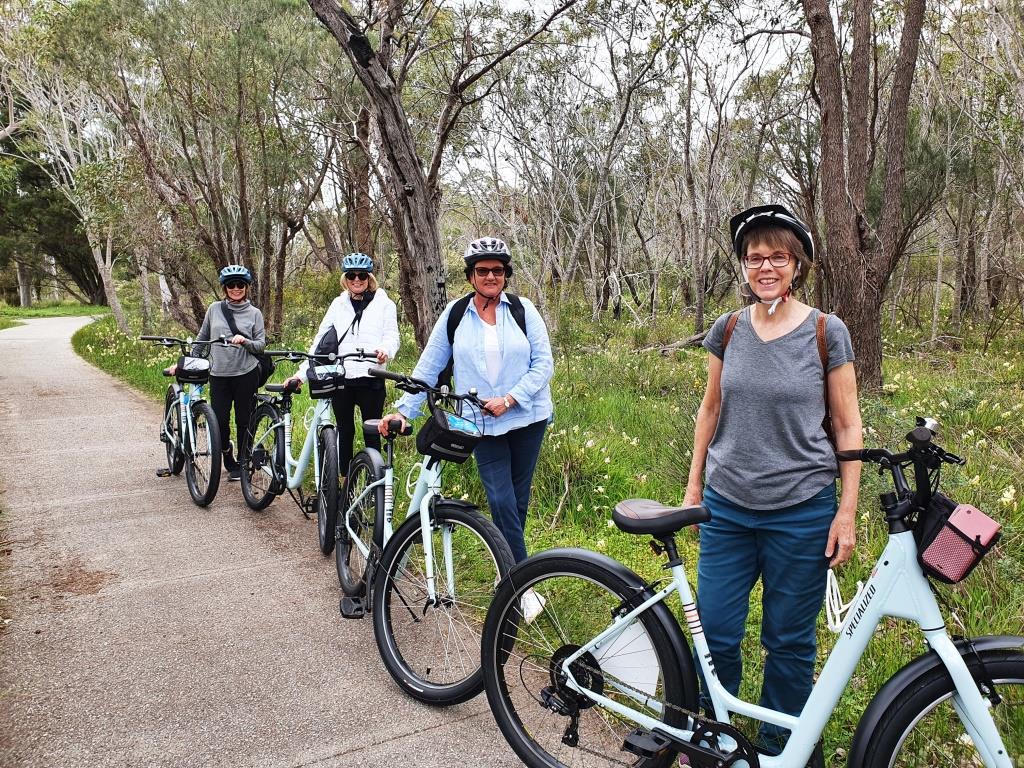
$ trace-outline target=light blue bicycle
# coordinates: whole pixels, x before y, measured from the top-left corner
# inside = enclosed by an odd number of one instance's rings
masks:
[[[800,717],[792,717],[730,696],[717,677],[674,535],[684,527],[710,520],[705,507],[668,508],[650,500],[620,502],[613,515],[616,526],[629,533],[652,536],[654,552],[667,556],[672,581],[659,589],[609,557],[583,550],[553,550],[521,562],[501,584],[490,607],[482,640],[482,659],[489,702],[502,733],[524,763],[532,768],[563,766],[666,766],[678,763],[695,767],[796,768],[823,764],[819,740],[871,637],[885,615],[905,619],[919,625],[929,651],[903,667],[877,692],[862,716],[847,757],[850,768],[920,768],[924,766],[1019,768],[1024,764],[1024,637],[951,638],[921,564],[939,578],[962,579],[990,546],[998,525],[971,507],[965,531],[982,519],[977,537],[956,532],[952,523],[964,507],[939,511],[938,471],[941,464],[962,462],[933,443],[934,422],[922,420],[908,436],[910,450],[896,455],[880,449],[840,453],[840,459],[874,462],[891,472],[896,491],[881,495],[890,540],[852,607]],[[781,756],[763,756],[729,720],[734,713],[791,730],[791,736]],[[694,656],[665,600],[677,592],[714,712],[700,712]],[[519,608],[523,593],[532,588],[547,602],[541,615],[529,623]],[[916,489],[911,489],[903,473],[913,466]]]
[[[475,393],[457,394],[398,373],[371,367],[370,375],[388,379],[405,392],[426,392],[430,417],[418,434],[417,447],[425,455],[413,468],[416,476],[404,520],[394,529],[394,443],[402,422],[391,421],[383,458],[373,447],[362,450],[351,461],[346,486],[346,503],[338,521],[336,557],[339,579],[346,594],[340,605],[345,618],[360,618],[372,609],[375,641],[386,668],[402,689],[420,701],[439,706],[461,703],[483,690],[483,676],[480,667],[480,634],[495,586],[514,564],[512,553],[499,530],[471,503],[442,496],[443,461],[464,461],[471,453],[471,443],[482,434],[472,419],[462,417],[463,404],[478,408],[483,405]],[[365,429],[377,429],[377,420],[366,422]]]
[[[147,336],[141,336],[140,340],[154,342],[168,348],[179,347],[181,352],[174,375],[175,381],[168,386],[165,397],[165,406],[160,429],[160,440],[165,446],[168,467],[158,470],[158,476],[178,475],[184,467],[189,493],[194,503],[201,507],[209,506],[218,492],[221,472],[221,450],[218,423],[212,408],[204,399],[203,389],[209,379],[210,367],[208,356],[211,342],[198,342],[166,336]],[[173,376],[164,371],[164,376]]]
[[[338,439],[331,409],[331,396],[345,385],[344,359],[376,360],[376,356],[360,350],[339,357],[333,354],[321,357],[297,350],[268,350],[267,354],[285,361],[296,363],[309,360],[308,391],[314,402],[307,410],[303,421],[307,432],[298,458],[292,455],[292,397],[299,388],[293,385],[267,384],[264,388],[268,394],[257,394],[258,404],[251,417],[241,457],[241,489],[247,505],[257,511],[265,509],[276,497],[288,491],[307,519],[316,516],[319,548],[326,557],[333,549],[339,490]],[[315,494],[308,498],[301,489],[311,460],[314,470]]]

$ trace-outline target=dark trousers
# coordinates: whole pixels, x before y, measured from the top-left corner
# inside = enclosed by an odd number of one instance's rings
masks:
[[[355,435],[354,408],[358,406],[362,420],[381,418],[387,390],[383,388],[372,388],[348,385],[332,397],[332,406],[337,424],[339,445],[338,447],[340,474],[346,478],[353,453],[353,442]],[[366,445],[380,451],[381,447],[380,435],[375,432],[371,434],[364,434]]]
[[[524,533],[533,477],[548,421],[542,420],[528,426],[513,430],[503,435],[484,437],[473,452],[487,497],[493,522],[503,535],[510,547],[517,563],[527,558]]]
[[[809,500],[778,510],[749,510],[739,506],[706,487],[702,503],[712,512],[712,520],[700,525],[700,551],[698,565],[698,608],[718,678],[729,693],[738,694],[742,673],[741,643],[744,637],[751,590],[759,577],[763,583],[761,641],[766,655],[760,705],[791,715],[799,715],[811,691],[816,658],[816,621],[824,599],[828,562],[824,553],[836,507],[835,484],[830,485]],[[776,754],[785,743],[785,730],[763,723],[759,735],[766,752]]]
[[[210,376],[209,383],[211,405],[217,418],[220,431],[222,450],[228,450],[230,437],[230,411],[234,406],[236,433],[239,443],[235,454],[236,458],[244,452],[244,445],[254,404],[254,397],[258,388],[259,372],[258,367],[247,373],[236,376]]]

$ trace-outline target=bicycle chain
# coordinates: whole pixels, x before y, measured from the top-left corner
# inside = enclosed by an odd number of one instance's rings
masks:
[[[725,768],[745,759],[751,768],[759,768],[759,754],[744,734],[730,724],[720,721],[708,719],[690,710],[661,699],[656,699],[662,708],[672,710],[689,718],[693,733],[691,743],[695,746],[700,746],[700,741],[708,741],[715,752],[719,752],[716,762],[706,764],[715,768]],[[636,688],[616,677],[615,686],[639,701],[651,701],[652,697],[647,693]],[[727,735],[735,741],[736,747],[730,755],[721,754],[718,749],[718,740],[721,735]],[[597,678],[607,676],[604,671],[586,664],[582,657],[573,662],[573,666],[578,666]],[[585,748],[576,746],[583,751],[593,753]]]

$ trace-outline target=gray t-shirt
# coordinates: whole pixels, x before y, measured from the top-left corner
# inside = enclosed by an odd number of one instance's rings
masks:
[[[750,325],[749,308],[741,312],[724,355],[722,343],[730,312],[717,319],[702,345],[723,362],[719,421],[706,458],[706,483],[719,494],[742,507],[759,510],[777,509],[808,500],[835,480],[837,466],[834,452],[821,425],[825,413],[823,372],[816,339],[816,323],[821,311],[814,309],[799,327],[777,339],[763,341]],[[826,325],[829,370],[854,360],[851,338],[843,321],[829,314]]]
[[[219,343],[211,345],[210,352],[211,375],[222,377],[238,376],[247,373],[255,368],[259,361],[253,356],[264,351],[266,343],[264,321],[261,311],[248,301],[233,304],[229,302],[219,301],[209,306],[196,340],[218,340],[223,336],[231,337],[233,334],[224,314],[224,308],[231,312],[239,333],[248,340],[241,345],[227,347]]]

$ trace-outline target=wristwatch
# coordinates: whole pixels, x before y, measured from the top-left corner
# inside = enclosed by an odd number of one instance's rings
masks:
[[[512,404],[507,394],[503,398],[504,407],[508,410],[512,407]]]

